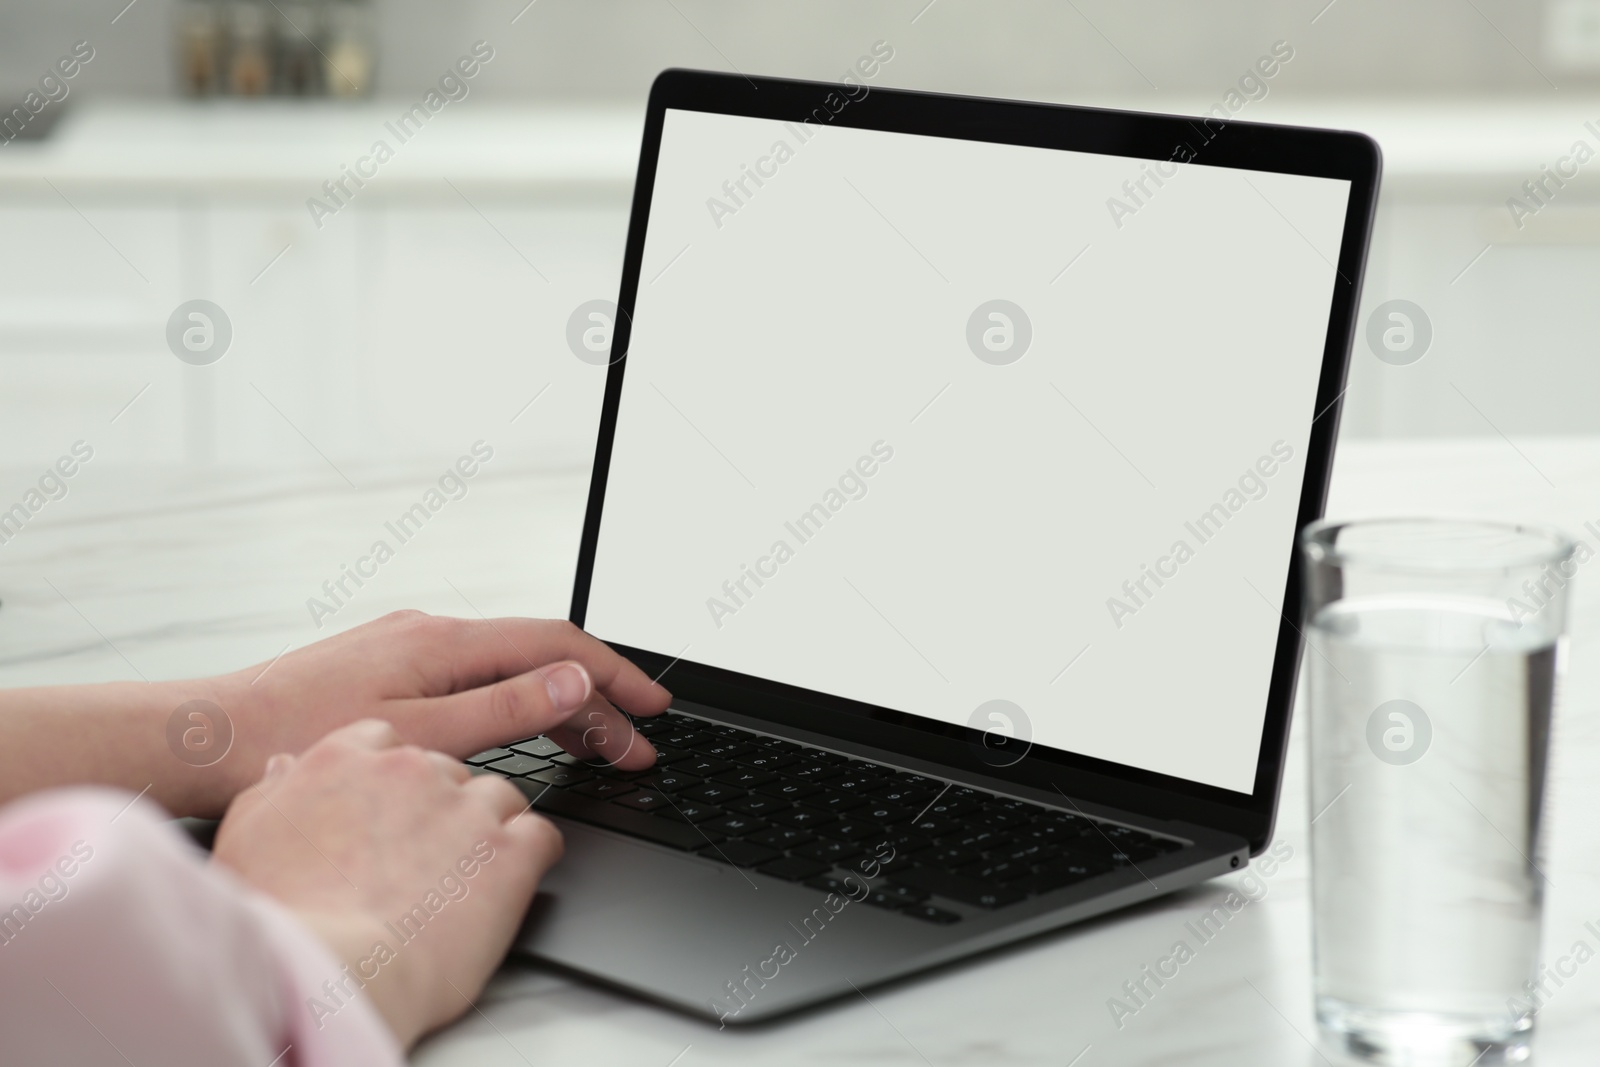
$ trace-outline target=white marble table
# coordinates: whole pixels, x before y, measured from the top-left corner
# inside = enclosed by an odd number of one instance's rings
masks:
[[[436,612],[564,614],[587,475],[582,471],[543,472],[512,447],[319,632],[303,602],[437,474],[429,470],[348,470],[356,491],[324,469],[259,473],[145,469],[89,464],[71,490],[0,551],[0,685],[197,674],[260,660],[404,604]],[[477,1010],[418,1049],[414,1062],[427,1065],[616,1064],[692,1067],[712,1063],[997,1065],[1320,1064],[1311,1036],[1303,748],[1296,734],[1277,834],[1294,856],[1268,880],[1266,896],[1243,911],[1137,1014],[1115,1027],[1106,1001],[1183,933],[1183,923],[1222,899],[1234,876],[1122,914],[752,1031],[725,1031],[523,963],[507,965]],[[1553,522],[1593,541],[1582,524],[1600,518],[1600,440],[1484,440],[1349,444],[1340,453],[1331,512],[1343,516],[1405,512],[1476,514]],[[1600,652],[1600,573],[1579,575],[1573,623],[1574,649],[1559,718],[1551,781],[1546,954],[1564,954],[1600,914],[1600,782],[1589,770],[1600,754],[1594,709]],[[1537,1063],[1587,1064],[1600,1037],[1600,963],[1579,969],[1540,1015]],[[0,470],[0,487],[17,485],[26,472]]]

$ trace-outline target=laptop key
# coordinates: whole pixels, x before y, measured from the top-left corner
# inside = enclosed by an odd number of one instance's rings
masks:
[[[670,769],[663,771],[658,771],[645,779],[643,784],[664,793],[675,794],[687,789],[701,784],[702,779]]]
[[[821,791],[821,787],[810,783],[779,780],[757,787],[757,792],[785,800],[795,800],[812,795]]]
[[[828,763],[820,761],[803,761],[784,769],[784,775],[790,778],[815,782],[840,776],[840,769]]]
[[[692,851],[707,846],[708,836],[695,827],[627,809],[616,803],[603,802],[554,788],[538,793],[538,786],[529,779],[514,779],[513,783],[524,790],[534,802],[534,809],[544,813],[563,816],[684,851]],[[715,839],[718,835],[711,833],[709,838]]]
[[[1046,843],[1065,842],[1076,836],[1075,832],[1064,826],[1050,822],[1018,828],[1015,832],[1020,839],[1027,842]]]
[[[907,902],[895,896],[879,890],[873,890],[862,901],[873,906],[898,911],[907,906]]]
[[[1119,851],[1118,847],[1098,834],[1090,836],[1085,836],[1064,842],[1063,846],[1066,850],[1074,855],[1108,860],[1112,853]]]
[[[915,816],[916,812],[912,809],[883,804],[870,804],[851,812],[852,816],[858,819],[875,822],[886,826],[907,821]]]
[[[771,817],[771,821],[799,829],[812,829],[836,820],[835,815],[819,810],[800,806],[796,806],[786,811],[775,812]]]
[[[708,735],[692,730],[679,730],[673,732],[661,734],[654,739],[657,743],[679,748],[695,748],[701,743],[714,743],[713,739]]]
[[[790,754],[774,751],[769,748],[758,752],[747,754],[738,761],[748,766],[764,770],[777,770],[798,762],[798,758]]]
[[[1114,865],[1109,859],[1085,857],[1071,854],[1067,854],[1057,859],[1035,866],[1035,875],[1047,879],[1065,876],[1080,878],[1107,872],[1113,869]]]
[[[1006,860],[992,861],[985,860],[962,869],[956,873],[985,883],[1006,884],[1028,876],[1033,873],[1030,865]]]
[[[652,812],[667,808],[670,803],[667,797],[662,794],[649,790],[636,790],[626,795],[614,798],[612,802],[635,811]]]
[[[700,823],[722,816],[723,810],[715,806],[692,800],[673,800],[668,807],[659,813],[659,817],[674,820],[693,823]]]
[[[974,817],[972,821],[997,829],[1008,829],[1013,827],[1024,826],[1030,822],[1029,817],[1021,812],[1001,810],[979,811]]]
[[[898,854],[909,855],[930,847],[934,842],[930,839],[914,833],[892,830],[883,839],[883,844],[887,844]]]
[[[1108,864],[1091,864],[1072,859],[1066,859],[1039,866],[1032,875],[1011,883],[1010,888],[1036,895],[1054,891],[1106,872],[1110,868]]]
[[[551,764],[547,761],[519,754],[511,754],[487,764],[490,769],[508,776],[520,776],[547,769]]]
[[[979,802],[969,799],[942,799],[932,805],[927,809],[927,814],[955,819],[969,814],[977,809]]]
[[[893,852],[880,848],[873,848],[869,853],[842,865],[870,877],[875,877],[910,868],[916,865],[910,854],[902,852]]]
[[[938,791],[916,788],[906,788],[892,781],[882,786],[870,789],[869,793],[880,803],[911,807],[918,811],[925,807],[938,796]]]
[[[624,782],[608,780],[600,778],[595,778],[572,788],[575,793],[600,799],[609,799],[621,796],[635,791],[633,786]]]
[[[740,797],[744,791],[733,787],[712,782],[704,782],[699,785],[682,791],[680,795],[686,798],[710,804],[722,804]]]
[[[839,863],[858,855],[862,850],[860,846],[849,843],[833,841],[819,841],[813,844],[796,849],[794,854],[815,860],[832,863]]]
[[[1113,863],[1119,866],[1126,866],[1135,865],[1153,858],[1159,854],[1153,849],[1146,846],[1130,846],[1113,851],[1109,857]]]
[[[829,835],[840,840],[857,841],[869,838],[881,838],[886,831],[882,823],[862,821],[850,818],[829,827]]]
[[[1052,860],[1065,852],[1058,844],[1022,843],[1014,848],[996,851],[995,855],[1001,859],[1023,863],[1033,867]]]
[[[958,832],[962,829],[962,825],[954,820],[940,816],[928,815],[910,824],[912,831],[932,838],[942,838]]]
[[[662,767],[688,758],[692,754],[682,749],[662,744],[652,739],[652,746],[656,752],[656,766]]]
[[[775,773],[737,765],[732,770],[713,776],[714,781],[746,790],[774,781],[779,777]]]
[[[1002,847],[1012,840],[1009,836],[995,830],[983,829],[954,834],[940,839],[940,845],[960,847],[979,852],[984,852]]]
[[[809,831],[785,827],[772,827],[750,835],[749,839],[757,843],[779,850],[786,850],[806,843],[815,839],[815,835]]]
[[[531,780],[563,788],[574,786],[590,780],[595,776],[585,767],[550,766],[546,769],[526,776]]]
[[[690,722],[690,727],[697,732],[709,735],[715,738],[725,738],[738,735],[739,731],[735,728],[722,724],[697,719]]]
[[[952,870],[977,861],[981,858],[979,854],[972,850],[954,846],[937,846],[915,853],[913,857],[918,864]]]
[[[728,814],[704,824],[709,828],[731,837],[741,837],[767,828],[769,824],[765,820],[740,814]]]
[[[807,804],[837,813],[851,810],[860,806],[865,802],[865,798],[831,788],[835,783],[829,783],[829,787],[820,794],[809,799]]]
[[[896,884],[884,884],[877,887],[878,891],[895,898],[906,904],[916,904],[924,901],[930,896],[927,892]]]
[[[703,777],[709,777],[731,769],[733,765],[725,761],[707,757],[697,754],[691,754],[690,758],[680,761],[677,769],[687,773],[694,774]]]
[[[482,766],[511,755],[512,751],[507,748],[492,748],[485,751],[469,757],[464,760],[467,764],[475,766]]]
[[[640,770],[624,770],[612,764],[606,763],[596,763],[589,766],[599,776],[610,779],[634,783],[636,788],[644,785],[640,780],[649,775],[656,773],[656,768],[651,767]]]
[[[507,747],[517,752],[540,758],[548,758],[561,754],[564,750],[560,745],[546,737],[540,737],[516,742]]]
[[[748,752],[757,751],[756,746],[737,741],[723,739],[719,744],[697,746],[697,751],[704,755],[720,759],[731,760]]]
[[[780,811],[788,807],[788,802],[781,800],[756,794],[751,794],[729,802],[727,807],[749,815],[762,816],[771,812]]]
[[[804,884],[811,888],[853,899],[861,899],[860,894],[867,888],[866,883],[849,876],[843,879],[827,875],[823,875],[805,880]]]
[[[757,868],[760,872],[789,881],[802,881],[824,873],[831,868],[829,864],[800,857],[788,856],[763,864]]]
[[[706,858],[723,861],[739,867],[752,867],[779,858],[779,854],[771,849],[748,841],[736,840],[725,840],[702,850],[700,854]]]
[[[956,914],[936,907],[932,905],[923,904],[906,907],[901,913],[905,915],[942,925],[952,924],[960,921],[961,917]]]
[[[1108,825],[1102,827],[1105,837],[1120,845],[1133,843],[1147,844],[1154,840],[1151,836],[1142,832],[1129,827],[1117,825]]]
[[[1051,840],[1064,842],[1080,836],[1100,836],[1094,823],[1087,819],[1058,812],[1047,812],[1046,814],[1033,820],[1027,826],[1016,829],[1018,834],[1038,832],[1049,835]]]
[[[827,784],[830,789],[845,791],[853,793],[868,793],[875,787],[881,784],[883,780],[877,777],[860,774],[853,769],[847,768],[841,777],[831,780]],[[868,798],[862,797],[863,802]]]
[[[1016,888],[998,886],[928,867],[914,867],[900,873],[896,880],[901,884],[962,903],[990,909],[1006,906],[1025,899],[1026,893]]]

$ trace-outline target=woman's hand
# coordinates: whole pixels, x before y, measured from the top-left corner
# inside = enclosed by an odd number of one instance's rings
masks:
[[[669,706],[671,695],[611,648],[567,622],[513,618],[469,621],[404,610],[233,674],[199,680],[50,687],[0,692],[0,802],[40,789],[73,784],[102,784],[148,794],[174,814],[218,817],[239,792],[260,778],[270,754],[302,752],[330,731],[363,718],[391,722],[404,742],[462,757],[515,740],[546,734],[577,756],[603,758],[629,770],[649,767],[655,755],[618,708],[640,717],[658,714]]]
[[[223,679],[221,705],[233,718],[237,759],[231,754],[232,793],[260,776],[267,755],[277,752],[297,753],[333,729],[359,719],[378,718],[392,723],[403,741],[461,758],[507,742],[545,734],[578,757],[603,759],[629,770],[645,769],[654,763],[654,752],[617,708],[642,716],[659,714],[670,704],[670,694],[607,645],[565,621],[519,619],[467,620],[404,610]],[[225,701],[233,693],[236,711]]]
[[[503,957],[543,874],[562,855],[562,835],[549,821],[531,811],[520,791],[496,776],[469,777],[466,766],[441,753],[403,744],[394,726],[366,719],[344,727],[313,744],[299,756],[274,755],[263,780],[240,794],[229,809],[216,837],[214,859],[294,912],[329,945],[346,970],[328,975],[334,993],[296,1008],[320,1018],[341,1009],[359,984],[404,1045],[465,1012]]]

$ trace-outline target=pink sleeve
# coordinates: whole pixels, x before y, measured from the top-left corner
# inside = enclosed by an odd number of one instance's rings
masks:
[[[361,994],[330,996],[323,984],[341,979],[342,965],[292,915],[214,866],[153,805],[110,790],[72,789],[38,794],[0,808],[0,1063],[231,1065],[258,1067],[384,1067],[403,1063],[401,1049],[373,1007]]]

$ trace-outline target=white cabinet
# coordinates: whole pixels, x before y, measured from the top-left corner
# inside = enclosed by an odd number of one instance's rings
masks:
[[[315,229],[302,202],[264,194],[133,200],[106,192],[73,195],[78,210],[42,197],[0,206],[0,369],[5,417],[0,423],[0,451],[9,463],[43,461],[80,437],[115,440],[115,458],[126,461],[361,467],[459,455],[475,440],[515,442],[521,460],[542,465],[586,465],[592,452],[604,369],[580,361],[565,346],[566,321],[576,306],[592,298],[616,298],[627,206],[620,196],[537,201],[500,192],[480,194],[460,182],[471,203],[446,186],[439,196],[365,197]],[[220,361],[203,367],[182,363],[166,347],[167,318],[180,303],[196,297],[218,303],[232,323],[232,345]]]
[[[1548,435],[1595,433],[1600,427],[1600,208],[1575,189],[1518,232],[1503,205],[1488,197],[1390,198],[1381,206],[1342,425],[1345,435],[1362,437]],[[1432,344],[1419,362],[1397,366],[1376,359],[1363,334],[1372,311],[1390,299],[1407,299],[1423,309],[1432,328]]]

